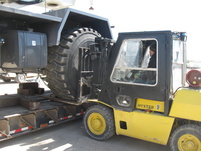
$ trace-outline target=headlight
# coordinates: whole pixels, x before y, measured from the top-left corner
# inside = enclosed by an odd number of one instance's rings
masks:
[[[118,105],[125,107],[126,107],[130,106],[132,101],[131,97],[124,95],[118,95],[116,98]]]

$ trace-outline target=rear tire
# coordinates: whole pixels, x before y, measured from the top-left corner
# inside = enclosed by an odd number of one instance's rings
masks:
[[[113,136],[115,133],[115,128],[113,112],[111,108],[105,106],[99,105],[93,105],[95,106],[91,106],[86,112],[83,121],[84,128],[88,135],[94,139],[102,141],[102,140],[106,140]]]
[[[48,85],[49,87],[56,96],[62,99],[74,100],[76,97],[77,86],[78,76],[78,64],[79,48],[82,47],[87,47],[92,43],[94,42],[96,37],[100,37],[100,34],[96,31],[90,28],[78,28],[80,29],[75,29],[70,32],[69,32],[61,37],[60,44],[57,46],[50,47],[48,51],[48,60],[47,75],[47,79]]]
[[[173,132],[171,137],[170,140],[170,147],[171,151],[200,151],[201,149],[201,127],[197,125],[190,124],[186,124],[179,127]]]

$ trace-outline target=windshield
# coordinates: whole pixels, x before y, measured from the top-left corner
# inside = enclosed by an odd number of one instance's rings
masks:
[[[120,50],[119,55],[114,68],[111,76],[111,80],[116,83],[134,84],[137,85],[146,85],[153,86],[157,84],[157,50],[157,41],[154,39],[149,38],[151,39],[127,39],[123,41]]]

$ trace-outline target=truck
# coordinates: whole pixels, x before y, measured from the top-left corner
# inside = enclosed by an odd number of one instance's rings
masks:
[[[113,41],[108,22],[106,19],[78,11],[71,8],[52,11],[42,14],[29,13],[11,8],[0,6],[1,68],[6,71],[24,73],[33,71],[45,74],[47,78],[46,80],[51,91],[44,92],[42,88],[38,88],[38,83],[23,83],[19,84],[18,94],[14,95],[1,96],[0,101],[1,108],[0,113],[1,116],[0,123],[1,140],[5,140],[19,135],[61,123],[70,120],[83,117],[83,126],[87,134],[92,138],[101,141],[111,138],[114,134],[127,136],[164,145],[169,144],[171,151],[201,151],[201,130],[200,103],[201,93],[200,89],[201,83],[201,72],[198,70],[192,70],[187,73],[186,64],[186,47],[187,35],[185,32],[165,31],[151,31],[119,33],[118,41]]]
[[[37,0],[22,0],[12,1],[2,0],[0,4],[0,67],[3,74],[12,73],[19,75],[26,75],[30,73],[35,73],[39,75],[44,75],[51,91],[44,91],[44,88],[40,88],[38,83],[20,83],[16,95],[4,95],[0,97],[0,140],[3,141],[25,133],[31,132],[74,119],[82,117],[89,103],[85,103],[87,98],[86,96],[81,94],[78,78],[79,78],[78,70],[79,64],[78,52],[80,47],[87,47],[95,42],[95,37],[100,37],[100,35],[111,39],[112,36],[108,19],[98,16],[70,8],[62,8],[58,5],[62,3],[62,7],[67,5],[69,0],[61,0],[53,1],[49,0],[45,1]],[[28,7],[30,9],[32,9],[28,6],[35,6],[34,8],[38,7],[48,4],[45,8],[50,10],[42,14],[26,11],[20,8]],[[83,84],[83,94],[88,94],[90,89],[89,85]],[[57,9],[52,10],[55,6]]]

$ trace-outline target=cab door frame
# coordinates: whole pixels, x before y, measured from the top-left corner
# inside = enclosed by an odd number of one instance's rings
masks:
[[[135,109],[136,99],[140,98],[150,100],[161,101],[165,103],[165,107],[164,114],[167,115],[169,111],[169,97],[172,67],[172,31],[153,31],[149,32],[142,32],[124,33],[120,33],[117,41],[115,45],[111,51],[111,58],[109,59],[108,66],[103,86],[102,87],[98,100],[107,103],[115,108],[120,109],[126,111],[134,111]],[[111,80],[111,76],[113,72],[116,61],[120,54],[119,52],[123,41],[127,39],[157,39],[157,45],[158,50],[157,59],[158,60],[157,67],[157,77],[158,77],[156,85],[152,86],[146,85],[133,84],[129,84],[124,82],[115,82]],[[131,101],[128,106],[123,106],[117,103],[119,96],[127,96]]]

